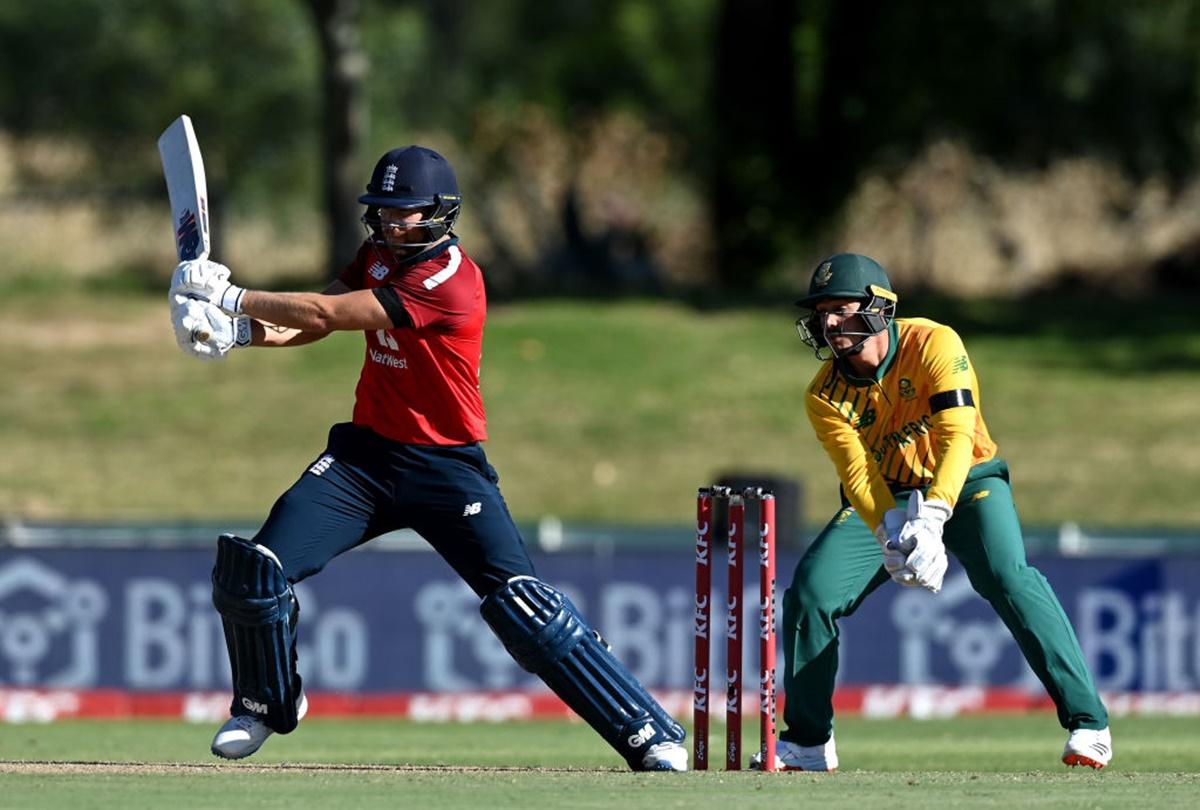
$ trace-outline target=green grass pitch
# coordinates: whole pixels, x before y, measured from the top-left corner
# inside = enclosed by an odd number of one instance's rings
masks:
[[[1103,772],[1063,767],[1058,758],[1065,735],[1049,715],[921,720],[842,719],[836,727],[842,768],[837,774],[693,772],[688,774],[634,774],[623,769],[613,753],[582,723],[537,722],[498,724],[436,725],[384,720],[309,719],[292,735],[272,738],[259,754],[243,763],[221,763],[209,755],[210,726],[160,721],[75,721],[44,725],[0,725],[0,807],[28,808],[355,807],[546,808],[550,807],[731,808],[808,804],[821,807],[1052,807],[1057,808],[1194,807],[1200,794],[1200,724],[1193,718],[1141,717],[1114,721],[1115,762]],[[719,751],[724,729],[717,727],[711,741]],[[757,738],[757,727],[746,727],[746,739]]]

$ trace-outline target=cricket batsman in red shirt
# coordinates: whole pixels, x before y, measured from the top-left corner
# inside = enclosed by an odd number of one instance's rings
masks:
[[[291,733],[305,714],[307,703],[296,667],[296,625],[300,609],[292,585],[318,573],[335,557],[379,535],[406,527],[418,532],[481,598],[481,615],[520,665],[540,678],[611,745],[633,770],[686,771],[685,730],[654,700],[561,591],[538,578],[498,487],[498,475],[485,456],[486,422],[479,381],[486,298],[482,271],[464,250],[453,230],[463,204],[454,171],[442,154],[416,145],[390,150],[376,164],[362,202],[368,235],[351,263],[323,293],[258,291],[233,285],[228,267],[208,260],[183,261],[175,270],[170,294],[177,340],[187,354],[215,359],[244,346],[304,346],[337,331],[362,331],[366,342],[352,421],[331,427],[327,446],[274,505],[260,531],[251,540],[222,534],[212,575],[214,604],[221,616],[233,673],[231,715],[210,746],[217,756],[236,760],[253,754],[273,732]]]

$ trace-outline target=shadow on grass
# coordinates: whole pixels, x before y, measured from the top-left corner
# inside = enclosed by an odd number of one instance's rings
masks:
[[[1116,375],[1138,375],[1200,371],[1200,297],[1194,293],[1159,294],[1136,298],[1106,296],[1093,292],[1049,292],[1017,299],[961,299],[922,291],[900,296],[900,317],[923,317],[952,326],[968,342],[973,338],[1007,338],[1029,344],[1021,349],[1022,356],[1036,356],[1038,366],[1050,370],[1087,367]],[[790,325],[798,313],[789,296],[753,294],[730,296],[704,291],[681,296],[681,300],[700,313],[742,308],[759,308],[778,312],[781,321]]]
[[[904,313],[916,313],[953,326],[967,340],[973,337],[1006,337],[1040,344],[1042,355],[1038,364],[1048,367],[1089,367],[1115,374],[1132,375],[1200,371],[1200,318],[1195,295],[1159,296],[1128,299],[1079,294],[1030,297],[1017,300],[958,300],[933,296],[918,296],[909,301]]]
[[[1088,367],[1114,374],[1133,375],[1200,370],[1200,295],[1190,291],[1125,298],[1104,295],[1092,290],[1047,292],[1015,299],[980,298],[964,299],[920,291],[900,296],[899,317],[923,317],[952,326],[967,342],[974,338],[1008,338],[1037,346],[1022,348],[1022,355],[1038,357],[1038,366],[1052,369]],[[708,291],[692,292],[680,298],[699,313],[741,308],[758,308],[777,311],[781,320],[790,321],[798,315],[790,296],[751,294],[730,296]]]

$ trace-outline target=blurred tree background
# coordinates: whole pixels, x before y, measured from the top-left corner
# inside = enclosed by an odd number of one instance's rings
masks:
[[[346,418],[362,346],[358,335],[337,335],[304,352],[242,354],[214,368],[179,361],[160,297],[176,261],[155,139],[179,113],[192,115],[208,169],[216,257],[246,286],[319,289],[363,238],[356,201],[378,156],[393,146],[422,142],[452,159],[466,200],[458,231],[485,271],[492,301],[483,382],[493,434],[488,446],[519,516],[581,520],[686,521],[688,490],[729,470],[815,479],[805,483],[806,518],[824,517],[833,477],[797,406],[814,362],[793,335],[790,302],[822,255],[847,248],[875,256],[888,268],[902,297],[901,314],[926,314],[957,326],[984,370],[989,424],[1017,473],[1023,514],[1034,522],[1199,525],[1200,437],[1194,430],[1200,343],[1194,312],[1200,278],[1200,3],[1193,0],[560,0],[9,0],[0,6],[0,368],[9,385],[0,401],[0,435],[9,463],[0,475],[0,516],[207,516],[210,503],[255,518],[319,447],[315,426]],[[203,485],[178,461],[179,436],[206,436]]]
[[[495,0],[46,0],[0,4],[0,208],[26,265],[65,264],[162,278],[171,259],[160,221],[164,193],[152,141],[180,111],[196,121],[214,197],[216,256],[269,277],[316,278],[333,273],[359,238],[355,197],[380,152],[407,141],[433,144],[456,162],[469,202],[462,226],[499,296],[563,293],[683,293],[700,287],[742,296],[796,288],[820,254],[850,246],[878,256],[902,283],[957,295],[1018,295],[1068,284],[1118,285],[1126,293],[1195,288],[1200,244],[1196,159],[1200,125],[1200,5],[1190,0],[982,0],[971,4],[918,0]],[[68,255],[26,238],[38,212],[86,230]]]

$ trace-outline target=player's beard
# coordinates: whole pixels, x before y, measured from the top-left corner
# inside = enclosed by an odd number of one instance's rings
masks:
[[[848,319],[840,325],[837,331],[825,331],[823,337],[834,356],[839,359],[847,358],[860,353],[873,335],[866,332],[866,324],[860,315],[852,320]],[[843,339],[847,339],[852,342],[845,348],[836,348],[835,339],[839,342]],[[855,327],[847,331],[846,326]]]

